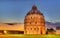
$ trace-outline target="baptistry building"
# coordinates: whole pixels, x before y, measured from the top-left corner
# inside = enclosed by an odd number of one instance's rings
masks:
[[[24,34],[45,34],[46,33],[45,28],[45,21],[44,16],[38,9],[36,5],[33,5],[31,10],[26,14],[24,21]]]

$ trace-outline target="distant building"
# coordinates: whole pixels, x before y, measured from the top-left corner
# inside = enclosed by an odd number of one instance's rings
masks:
[[[46,34],[56,34],[56,31],[52,28],[48,29],[47,27]]]
[[[56,34],[60,34],[60,27],[56,27]]]
[[[45,32],[45,22],[44,15],[39,11],[35,5],[33,5],[31,10],[29,11],[25,17],[24,22],[24,34],[45,34],[46,30]]]
[[[24,24],[20,23],[4,23],[0,24],[0,34],[24,34]]]

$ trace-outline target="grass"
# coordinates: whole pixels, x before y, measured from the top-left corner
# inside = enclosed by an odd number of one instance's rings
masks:
[[[53,34],[45,35],[39,35],[35,34],[37,35],[31,34],[8,34],[4,35],[0,35],[0,38],[60,38],[60,35],[54,35],[56,34],[52,35]]]

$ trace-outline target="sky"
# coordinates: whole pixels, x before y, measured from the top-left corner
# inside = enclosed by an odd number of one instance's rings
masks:
[[[24,22],[24,18],[25,16],[28,12],[28,10],[29,12],[34,4],[37,6],[38,10],[39,10],[43,13],[45,20],[45,21],[52,22],[60,22],[60,0],[0,0],[0,22],[4,22],[5,23],[10,22],[8,23],[13,22],[22,22],[23,23]]]

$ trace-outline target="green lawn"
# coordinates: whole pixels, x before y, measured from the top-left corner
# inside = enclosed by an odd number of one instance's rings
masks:
[[[20,35],[16,34],[9,34],[5,35],[0,35],[0,38],[60,38],[60,35],[39,35],[27,34],[29,35],[23,34],[18,34]]]

